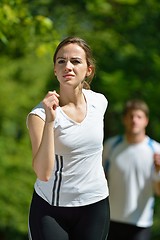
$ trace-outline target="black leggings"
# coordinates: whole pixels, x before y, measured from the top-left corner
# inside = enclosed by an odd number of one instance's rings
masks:
[[[49,204],[34,192],[30,209],[29,222],[29,239],[32,240],[106,240],[108,234],[110,213],[109,212],[109,203],[107,198],[96,203],[90,205],[78,207],[56,207]]]

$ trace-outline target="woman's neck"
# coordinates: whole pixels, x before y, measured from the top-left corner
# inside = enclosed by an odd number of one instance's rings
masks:
[[[66,88],[65,92],[63,89],[63,92],[60,88],[60,99],[59,97],[60,106],[62,106],[70,104],[79,105],[83,104],[85,100],[84,95],[82,91],[82,89],[71,89],[67,90]]]

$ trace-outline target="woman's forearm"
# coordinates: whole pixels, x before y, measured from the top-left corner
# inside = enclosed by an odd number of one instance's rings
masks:
[[[43,181],[48,181],[51,175],[54,165],[54,155],[55,157],[54,148],[54,133],[53,122],[49,122],[51,123],[45,123],[43,130],[43,132],[41,142],[37,152],[33,158],[33,168],[38,178]]]

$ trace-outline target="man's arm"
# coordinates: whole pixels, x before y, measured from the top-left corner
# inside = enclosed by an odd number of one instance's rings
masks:
[[[160,155],[159,153],[155,153],[154,156],[154,165],[153,178],[153,182],[155,193],[156,195],[160,196]]]

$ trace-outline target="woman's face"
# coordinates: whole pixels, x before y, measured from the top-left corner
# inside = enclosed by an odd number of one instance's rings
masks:
[[[64,46],[59,50],[57,54],[56,59],[54,66],[54,72],[57,78],[60,83],[60,85],[71,86],[75,87],[82,83],[85,79],[85,77],[90,75],[92,71],[92,67],[91,66],[87,66],[86,57],[85,51],[78,45],[75,43],[71,43],[69,44]]]

